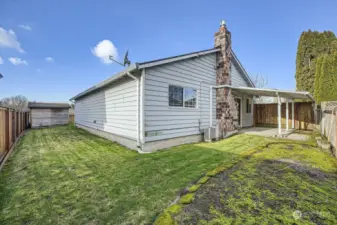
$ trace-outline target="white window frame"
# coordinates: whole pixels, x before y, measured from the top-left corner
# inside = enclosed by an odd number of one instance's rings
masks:
[[[177,85],[173,84],[169,84],[168,87],[168,104],[169,108],[174,108],[172,109],[176,108],[185,109],[198,109],[198,97],[199,99],[198,95],[199,93],[197,88],[185,86]],[[169,103],[170,105],[170,101],[169,90],[170,86],[174,86],[176,87],[183,88],[183,106],[170,106]],[[196,91],[196,103],[195,107],[186,107],[185,104],[185,88],[190,88]]]

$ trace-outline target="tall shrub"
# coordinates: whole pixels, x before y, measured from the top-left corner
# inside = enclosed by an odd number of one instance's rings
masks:
[[[319,89],[320,101],[333,101],[337,100],[337,52],[334,52],[334,53],[324,56],[324,59],[322,65],[320,79],[319,83],[320,87]]]
[[[329,54],[332,50],[331,43],[337,38],[333,32],[329,31],[320,32],[314,31],[308,30],[310,31],[303,32],[299,40],[296,59],[296,84],[297,90],[308,91],[312,93],[314,92],[315,75],[316,71],[316,67],[315,65],[318,57],[325,54]]]
[[[320,56],[322,57],[317,58],[315,67],[316,66],[315,70],[316,70],[315,74],[314,91],[314,96],[317,103],[321,102],[320,101],[320,83],[322,67],[323,62],[324,58],[324,56]]]

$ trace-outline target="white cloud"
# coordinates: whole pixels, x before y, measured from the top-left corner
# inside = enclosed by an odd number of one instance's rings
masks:
[[[50,63],[54,62],[54,59],[51,57],[47,57],[46,56],[45,61]]]
[[[21,24],[22,25],[19,25],[17,26],[28,31],[31,31],[32,29],[30,26]]]
[[[8,30],[8,31],[1,27],[0,28],[0,47],[9,48],[13,48],[19,51],[20,52],[24,52],[24,51],[21,47],[20,43],[18,42],[17,37],[13,30]]]
[[[100,58],[101,62],[105,63],[106,64],[111,64],[112,62],[109,58],[109,56],[113,56],[113,58],[117,60],[118,56],[118,52],[116,47],[114,45],[110,40],[104,40],[100,42],[90,51],[97,57]]]
[[[0,57],[0,65],[4,63],[4,59],[3,61],[2,57]]]
[[[18,65],[22,64],[24,65],[28,65],[28,62],[25,60],[20,59],[20,58],[15,57],[11,57],[7,59],[14,65]]]

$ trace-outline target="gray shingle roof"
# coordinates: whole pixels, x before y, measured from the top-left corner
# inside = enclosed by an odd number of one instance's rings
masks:
[[[150,61],[134,63],[120,72],[114,75],[98,84],[93,86],[86,90],[71,98],[70,101],[75,100],[90,93],[102,88],[110,84],[111,83],[116,81],[124,76],[128,73],[132,73],[134,71],[156,66],[181,60],[183,60],[204,55],[209,54],[220,51],[220,49],[218,48],[212,48],[210,49],[184,54],[174,56]],[[245,70],[242,65],[232,50],[232,53],[234,57],[233,58],[238,64],[244,73],[248,82],[254,87],[254,85],[252,81]]]
[[[70,105],[67,103],[55,103],[39,102],[29,102],[28,104],[28,108],[52,108],[56,109],[54,108],[60,109],[65,108],[63,109],[70,108]]]

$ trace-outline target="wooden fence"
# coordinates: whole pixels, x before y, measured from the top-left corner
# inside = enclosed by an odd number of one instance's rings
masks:
[[[13,144],[14,144],[16,140],[27,127],[28,129],[29,123],[29,114],[27,111],[26,113],[22,112],[17,112],[13,110],[5,108],[0,108],[0,161],[1,163],[5,156],[11,148]]]
[[[311,102],[294,102],[294,107],[295,129],[306,130],[313,130],[315,127],[315,121],[314,110]],[[278,127],[278,122],[277,103],[273,104],[254,104],[254,126],[259,126]],[[287,123],[286,118],[286,105],[287,104],[283,103],[281,109],[281,113],[282,121],[281,119],[282,128],[285,128]],[[292,122],[292,105],[293,104],[289,103],[289,118],[288,122],[289,128],[291,128]]]
[[[332,149],[333,154],[337,157],[337,101],[331,101],[329,102],[321,102],[321,107],[317,109],[319,110],[318,117],[318,127],[321,133],[321,135],[326,137],[327,139],[331,144],[333,148]]]
[[[75,115],[73,114],[69,114],[69,121],[68,119],[69,124],[74,124],[75,120]]]

